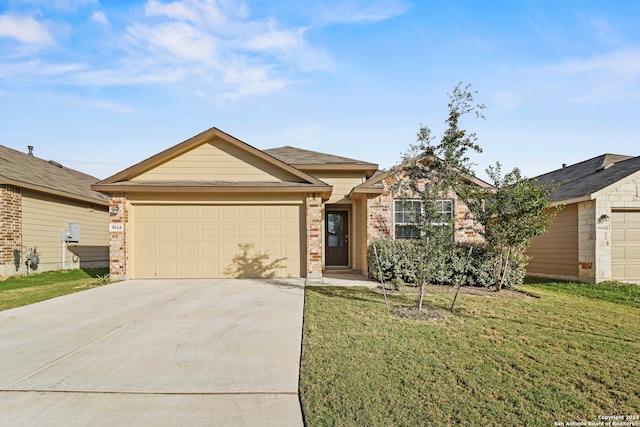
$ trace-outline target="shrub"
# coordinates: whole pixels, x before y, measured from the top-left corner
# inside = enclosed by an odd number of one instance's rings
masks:
[[[491,254],[485,246],[476,244],[453,243],[442,248],[444,252],[442,257],[438,257],[436,272],[432,280],[432,284],[451,285],[458,284],[460,280],[464,280],[464,284],[487,287],[494,285]],[[420,246],[418,241],[410,240],[396,240],[378,239],[369,245],[367,254],[369,277],[380,282],[380,271],[385,283],[399,283],[416,284],[416,274],[414,265],[415,259],[414,255]],[[526,259],[513,259],[505,283],[507,288],[519,285],[524,280],[526,267]],[[470,247],[474,247],[465,272],[466,261]],[[373,248],[374,243],[378,254],[379,266],[375,256]]]

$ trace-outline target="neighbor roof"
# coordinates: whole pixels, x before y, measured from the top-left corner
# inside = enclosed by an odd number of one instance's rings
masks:
[[[337,169],[363,170],[368,171],[367,176],[372,176],[378,169],[378,165],[368,162],[304,149],[288,146],[262,150],[266,153],[273,157],[294,167],[305,170],[315,169],[316,170],[320,169],[324,170]]]
[[[591,199],[594,194],[635,173],[640,171],[640,157],[614,154],[604,154],[594,158],[547,173],[536,177],[539,184],[559,184],[560,186],[552,195],[552,200],[556,202],[585,198]]]
[[[108,206],[108,197],[101,193],[91,190],[91,185],[100,180],[97,178],[63,166],[56,162],[42,159],[33,156],[4,146],[0,146],[0,184],[6,184],[70,198]]]

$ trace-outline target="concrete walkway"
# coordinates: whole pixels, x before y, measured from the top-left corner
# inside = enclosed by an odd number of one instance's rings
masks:
[[[50,426],[303,426],[298,396],[298,382],[305,279],[267,280],[194,280],[130,280],[0,313],[0,425],[15,426],[45,425]]]

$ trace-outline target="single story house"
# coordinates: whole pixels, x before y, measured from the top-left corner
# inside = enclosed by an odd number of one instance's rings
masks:
[[[640,157],[611,154],[603,155],[577,163],[537,177],[539,183],[556,183],[560,185],[552,196],[555,205],[565,205],[551,224],[546,234],[534,238],[526,254],[531,257],[527,273],[533,276],[589,282],[616,280],[630,282],[640,282]]]
[[[367,269],[366,252],[370,239],[402,237],[407,225],[402,209],[388,189],[393,180],[392,174],[379,171],[377,164],[291,147],[260,150],[214,128],[206,131],[124,170],[92,186],[92,190],[110,194],[110,274],[114,278],[283,277],[321,278],[324,270],[335,268],[364,273]],[[444,212],[462,220],[466,212],[464,205],[452,197],[440,203]],[[471,240],[473,236],[455,231],[456,240]]]
[[[107,267],[109,263],[108,206],[108,197],[90,189],[91,184],[97,182],[98,178],[65,167],[57,162],[40,159],[33,155],[33,147],[29,146],[27,153],[0,146],[0,278],[25,273],[29,270],[43,271],[65,269],[100,267]],[[26,264],[28,254],[38,255],[30,265]]]

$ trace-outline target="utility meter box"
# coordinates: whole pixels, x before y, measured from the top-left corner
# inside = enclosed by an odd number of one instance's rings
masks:
[[[73,242],[77,243],[80,239],[80,230],[79,223],[75,223],[69,222],[67,230],[63,230],[61,234],[62,240],[66,242]]]

